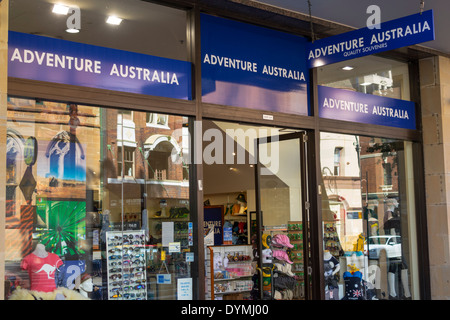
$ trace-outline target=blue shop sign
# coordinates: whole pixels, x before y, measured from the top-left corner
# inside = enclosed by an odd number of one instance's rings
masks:
[[[192,100],[191,73],[191,62],[182,61],[90,45],[46,37],[10,31],[8,49],[8,76],[13,77],[94,88],[188,100]]]
[[[307,49],[307,56],[309,68],[317,67],[329,64],[374,54],[381,52],[395,49],[433,40],[435,39],[433,11],[429,10],[424,12],[404,17],[386,22],[380,24],[380,29],[374,29],[364,28],[325,38],[310,43]]]
[[[202,14],[201,19],[202,96],[203,102],[216,104],[303,115],[308,115],[308,92],[309,70],[306,64],[306,53],[305,49],[308,42],[305,38],[273,30],[244,23]]]
[[[406,129],[416,129],[415,106],[414,102],[367,94],[341,89],[331,88],[333,87],[318,86],[319,117],[324,118],[355,122],[369,124],[381,125]]]

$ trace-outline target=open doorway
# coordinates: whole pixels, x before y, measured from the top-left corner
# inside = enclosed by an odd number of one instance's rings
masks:
[[[283,128],[255,126],[229,122],[207,120],[202,123],[203,137],[204,215],[207,285],[207,298],[218,300],[294,300],[305,299],[305,240],[303,236],[305,219],[305,203],[307,196],[305,188],[304,132]]]

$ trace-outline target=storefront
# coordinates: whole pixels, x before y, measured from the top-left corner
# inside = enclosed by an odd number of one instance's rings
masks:
[[[423,229],[419,222],[423,217],[423,179],[414,172],[422,172],[419,106],[414,93],[417,62],[405,56],[369,55],[310,66],[308,29],[289,33],[277,24],[250,24],[234,13],[206,6],[201,10],[192,4],[157,4],[138,0],[95,2],[83,1],[61,8],[42,0],[3,0],[1,13],[9,11],[8,44],[5,157],[4,282],[4,299],[26,299],[30,297],[107,300],[351,300],[422,299],[427,296]],[[105,23],[108,14],[124,19],[113,24]]]

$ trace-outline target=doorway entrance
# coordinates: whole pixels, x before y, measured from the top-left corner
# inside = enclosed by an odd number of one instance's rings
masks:
[[[308,297],[305,257],[308,257],[307,216],[308,205],[306,154],[306,146],[305,132],[291,129],[248,125],[238,123],[207,120],[203,122],[204,219],[207,284],[206,293],[207,299],[222,300],[239,300],[243,299],[264,300],[302,300]]]

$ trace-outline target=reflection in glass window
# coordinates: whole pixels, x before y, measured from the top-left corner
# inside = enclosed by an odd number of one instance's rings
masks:
[[[134,148],[129,147],[125,146],[126,147],[118,147],[118,153],[117,157],[118,167],[118,176],[124,176],[133,177],[134,175]],[[124,150],[123,157],[122,159],[122,149]],[[123,163],[122,161],[123,158]]]
[[[341,163],[343,148],[341,147],[335,147],[334,156],[334,175],[340,175],[341,173],[341,167],[342,169]]]
[[[368,56],[351,60],[351,64],[349,67],[349,61],[340,62],[318,68],[318,81],[320,85],[360,92],[370,94],[405,100],[410,100],[408,64],[375,56]]]
[[[147,125],[150,126],[159,126],[163,127],[168,126],[168,115],[153,113],[149,113],[147,117]]]
[[[10,0],[9,5],[9,30],[19,32],[51,37],[75,42],[162,57],[179,60],[188,61],[188,56],[186,26],[187,22],[187,15],[185,11],[174,8],[139,0],[127,0],[79,1],[65,1],[61,3],[57,1],[37,0]],[[111,24],[107,16],[114,16],[123,20],[117,24]],[[55,5],[63,5],[61,9],[55,12]]]
[[[411,143],[398,140],[321,132],[321,155],[322,179],[321,183],[325,274],[325,297],[330,300],[342,300],[417,299],[417,267],[414,262],[417,254],[412,238],[415,233],[415,222],[413,184],[413,171],[411,153]],[[345,166],[345,171],[336,169],[338,162]],[[331,165],[335,168],[334,175],[329,175]],[[346,152],[340,152],[343,145]]]
[[[31,296],[31,289],[36,297],[49,292],[69,294],[76,299],[115,300],[177,300],[177,286],[168,285],[161,288],[158,276],[163,269],[164,280],[176,284],[177,279],[192,279],[191,262],[186,261],[185,254],[193,252],[193,228],[190,215],[189,182],[183,172],[190,167],[186,157],[189,153],[189,134],[180,134],[187,125],[188,118],[180,116],[159,115],[174,125],[173,130],[146,126],[149,113],[8,97],[6,182],[5,264],[5,298],[10,299],[25,299]],[[179,244],[176,250],[169,249],[169,242]],[[157,174],[149,174],[153,166]]]

